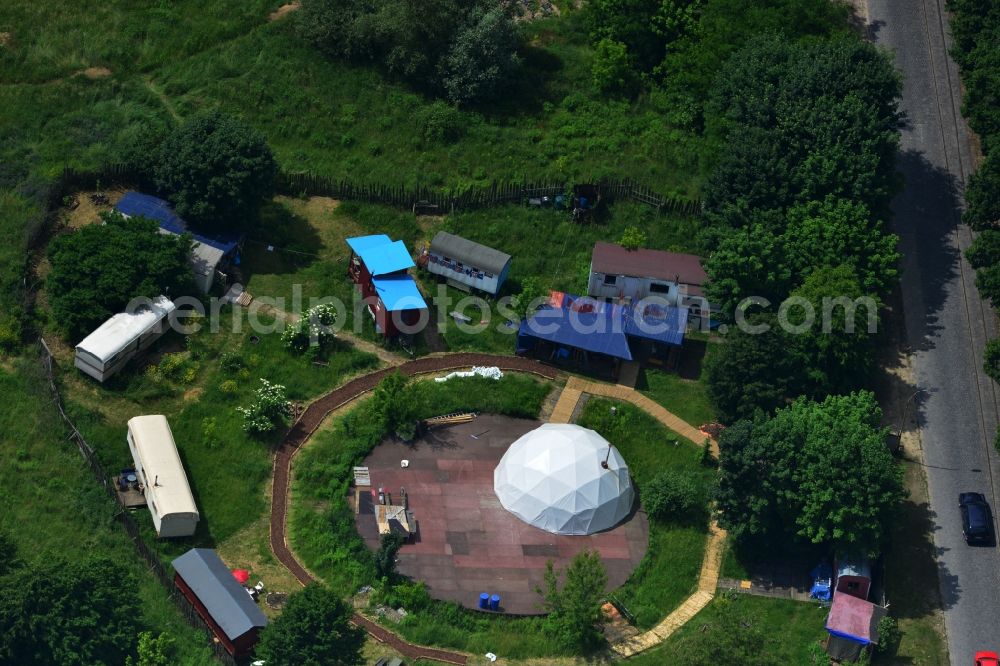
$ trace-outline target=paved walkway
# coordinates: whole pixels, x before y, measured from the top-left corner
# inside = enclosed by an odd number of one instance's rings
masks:
[[[665,640],[702,610],[714,597],[718,582],[726,533],[713,522],[711,526],[698,584],[698,589],[676,609],[657,625],[646,632],[611,645],[611,649],[620,656],[628,657],[653,647]]]
[[[611,644],[611,649],[620,657],[628,657],[658,645],[691,619],[713,599],[718,585],[726,532],[713,521],[710,528],[699,578],[697,590],[655,627],[646,632]],[[570,422],[581,396],[585,393],[630,402],[651,415],[667,427],[700,446],[708,439],[714,456],[718,457],[719,451],[717,442],[637,391],[626,386],[606,384],[587,380],[575,376],[570,378],[562,392],[550,418],[550,422],[563,423]]]
[[[573,376],[568,381],[551,419],[554,422],[568,423],[582,392],[632,403],[658,420],[665,426],[699,446],[703,445],[708,438],[713,455],[717,457],[719,453],[718,442],[636,390],[625,386],[608,384],[587,380]],[[556,420],[557,416],[566,419]]]

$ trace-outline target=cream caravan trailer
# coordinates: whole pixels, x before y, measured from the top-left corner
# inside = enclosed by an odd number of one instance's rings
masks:
[[[128,421],[127,441],[133,458],[138,479],[142,486],[157,534],[161,538],[190,536],[194,534],[200,517],[166,417],[162,415],[135,416]]]

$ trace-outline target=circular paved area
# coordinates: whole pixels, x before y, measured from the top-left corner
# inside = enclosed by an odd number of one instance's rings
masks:
[[[580,551],[589,548],[599,551],[608,573],[608,590],[622,585],[647,551],[649,530],[646,515],[638,510],[612,530],[588,536],[555,535],[528,525],[503,509],[493,491],[493,470],[510,444],[523,434],[539,426],[540,422],[483,414],[469,423],[435,429],[412,445],[391,441],[381,443],[366,460],[375,492],[380,485],[395,498],[404,487],[419,527],[416,543],[403,545],[398,557],[398,570],[404,575],[425,582],[431,595],[475,609],[480,593],[500,594],[503,611],[515,614],[539,614],[541,597],[534,590],[542,584],[547,560],[552,560],[560,570]],[[358,530],[372,549],[379,547],[371,494],[362,495],[360,511],[357,515]],[[410,460],[408,468],[399,466],[402,459]]]

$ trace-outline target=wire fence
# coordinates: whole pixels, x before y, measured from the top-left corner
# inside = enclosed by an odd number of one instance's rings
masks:
[[[237,660],[218,642],[212,639],[212,631],[189,600],[178,591],[169,572],[160,559],[143,538],[139,527],[123,503],[115,489],[113,478],[102,466],[94,450],[66,412],[55,377],[55,365],[53,356],[44,338],[39,336],[38,340],[41,363],[47,379],[54,403],[70,433],[69,439],[73,442],[86,463],[98,485],[102,487],[114,503],[116,508],[114,520],[128,536],[136,551],[146,564],[149,570],[161,584],[182,614],[194,628],[203,631],[208,638],[207,643],[219,660],[227,666],[237,666]]]

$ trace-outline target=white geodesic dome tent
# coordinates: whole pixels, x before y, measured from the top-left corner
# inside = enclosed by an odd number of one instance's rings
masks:
[[[610,443],[593,430],[570,424],[544,424],[519,438],[509,448],[494,471],[494,490],[504,508],[531,525],[553,533],[568,535],[587,535],[613,527],[629,515],[635,500],[627,465],[617,449],[612,447],[608,456]],[[607,470],[602,465],[607,456]]]

